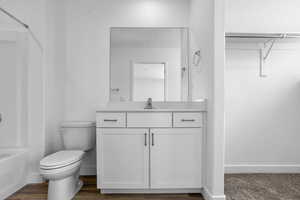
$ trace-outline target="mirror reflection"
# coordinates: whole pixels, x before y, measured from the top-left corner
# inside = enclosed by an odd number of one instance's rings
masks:
[[[188,28],[111,28],[111,42],[110,46],[111,56],[110,67],[111,75],[110,73],[111,86],[110,95],[111,101],[146,101],[149,97],[156,101],[187,101],[189,90],[188,46]]]

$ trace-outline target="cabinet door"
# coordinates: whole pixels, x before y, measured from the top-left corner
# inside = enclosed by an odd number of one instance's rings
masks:
[[[150,174],[151,178],[150,187],[154,189],[161,188],[201,188],[201,163],[202,151],[201,153],[202,145],[202,129],[198,128],[175,128],[173,129],[150,129],[151,147],[150,149],[151,153],[151,161]]]
[[[149,129],[98,129],[97,138],[97,146],[99,143],[99,147],[97,157],[97,164],[99,168],[97,173],[98,175],[98,186],[102,189],[143,189],[149,187],[149,165]]]

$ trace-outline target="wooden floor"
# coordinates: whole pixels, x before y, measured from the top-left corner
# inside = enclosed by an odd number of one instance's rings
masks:
[[[75,200],[172,200],[204,200],[200,194],[189,194],[169,195],[168,194],[150,195],[101,195],[99,191],[96,187],[96,177],[83,177],[84,185],[80,192],[76,195]],[[7,199],[8,200],[47,200],[47,190],[48,184],[35,184],[33,185],[28,185]]]

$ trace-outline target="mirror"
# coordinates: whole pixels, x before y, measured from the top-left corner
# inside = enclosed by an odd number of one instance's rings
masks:
[[[188,28],[111,28],[110,37],[111,37],[110,50],[110,101],[146,101],[149,97],[155,101],[187,101],[189,94],[189,78],[188,55]]]

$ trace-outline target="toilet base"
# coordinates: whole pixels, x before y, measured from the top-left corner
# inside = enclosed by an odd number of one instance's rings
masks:
[[[51,180],[49,181],[48,190],[48,200],[69,200],[73,199],[75,195],[79,192],[83,185],[83,182],[80,180],[79,179],[78,175],[72,175],[74,176],[67,177],[63,179],[59,180]]]

